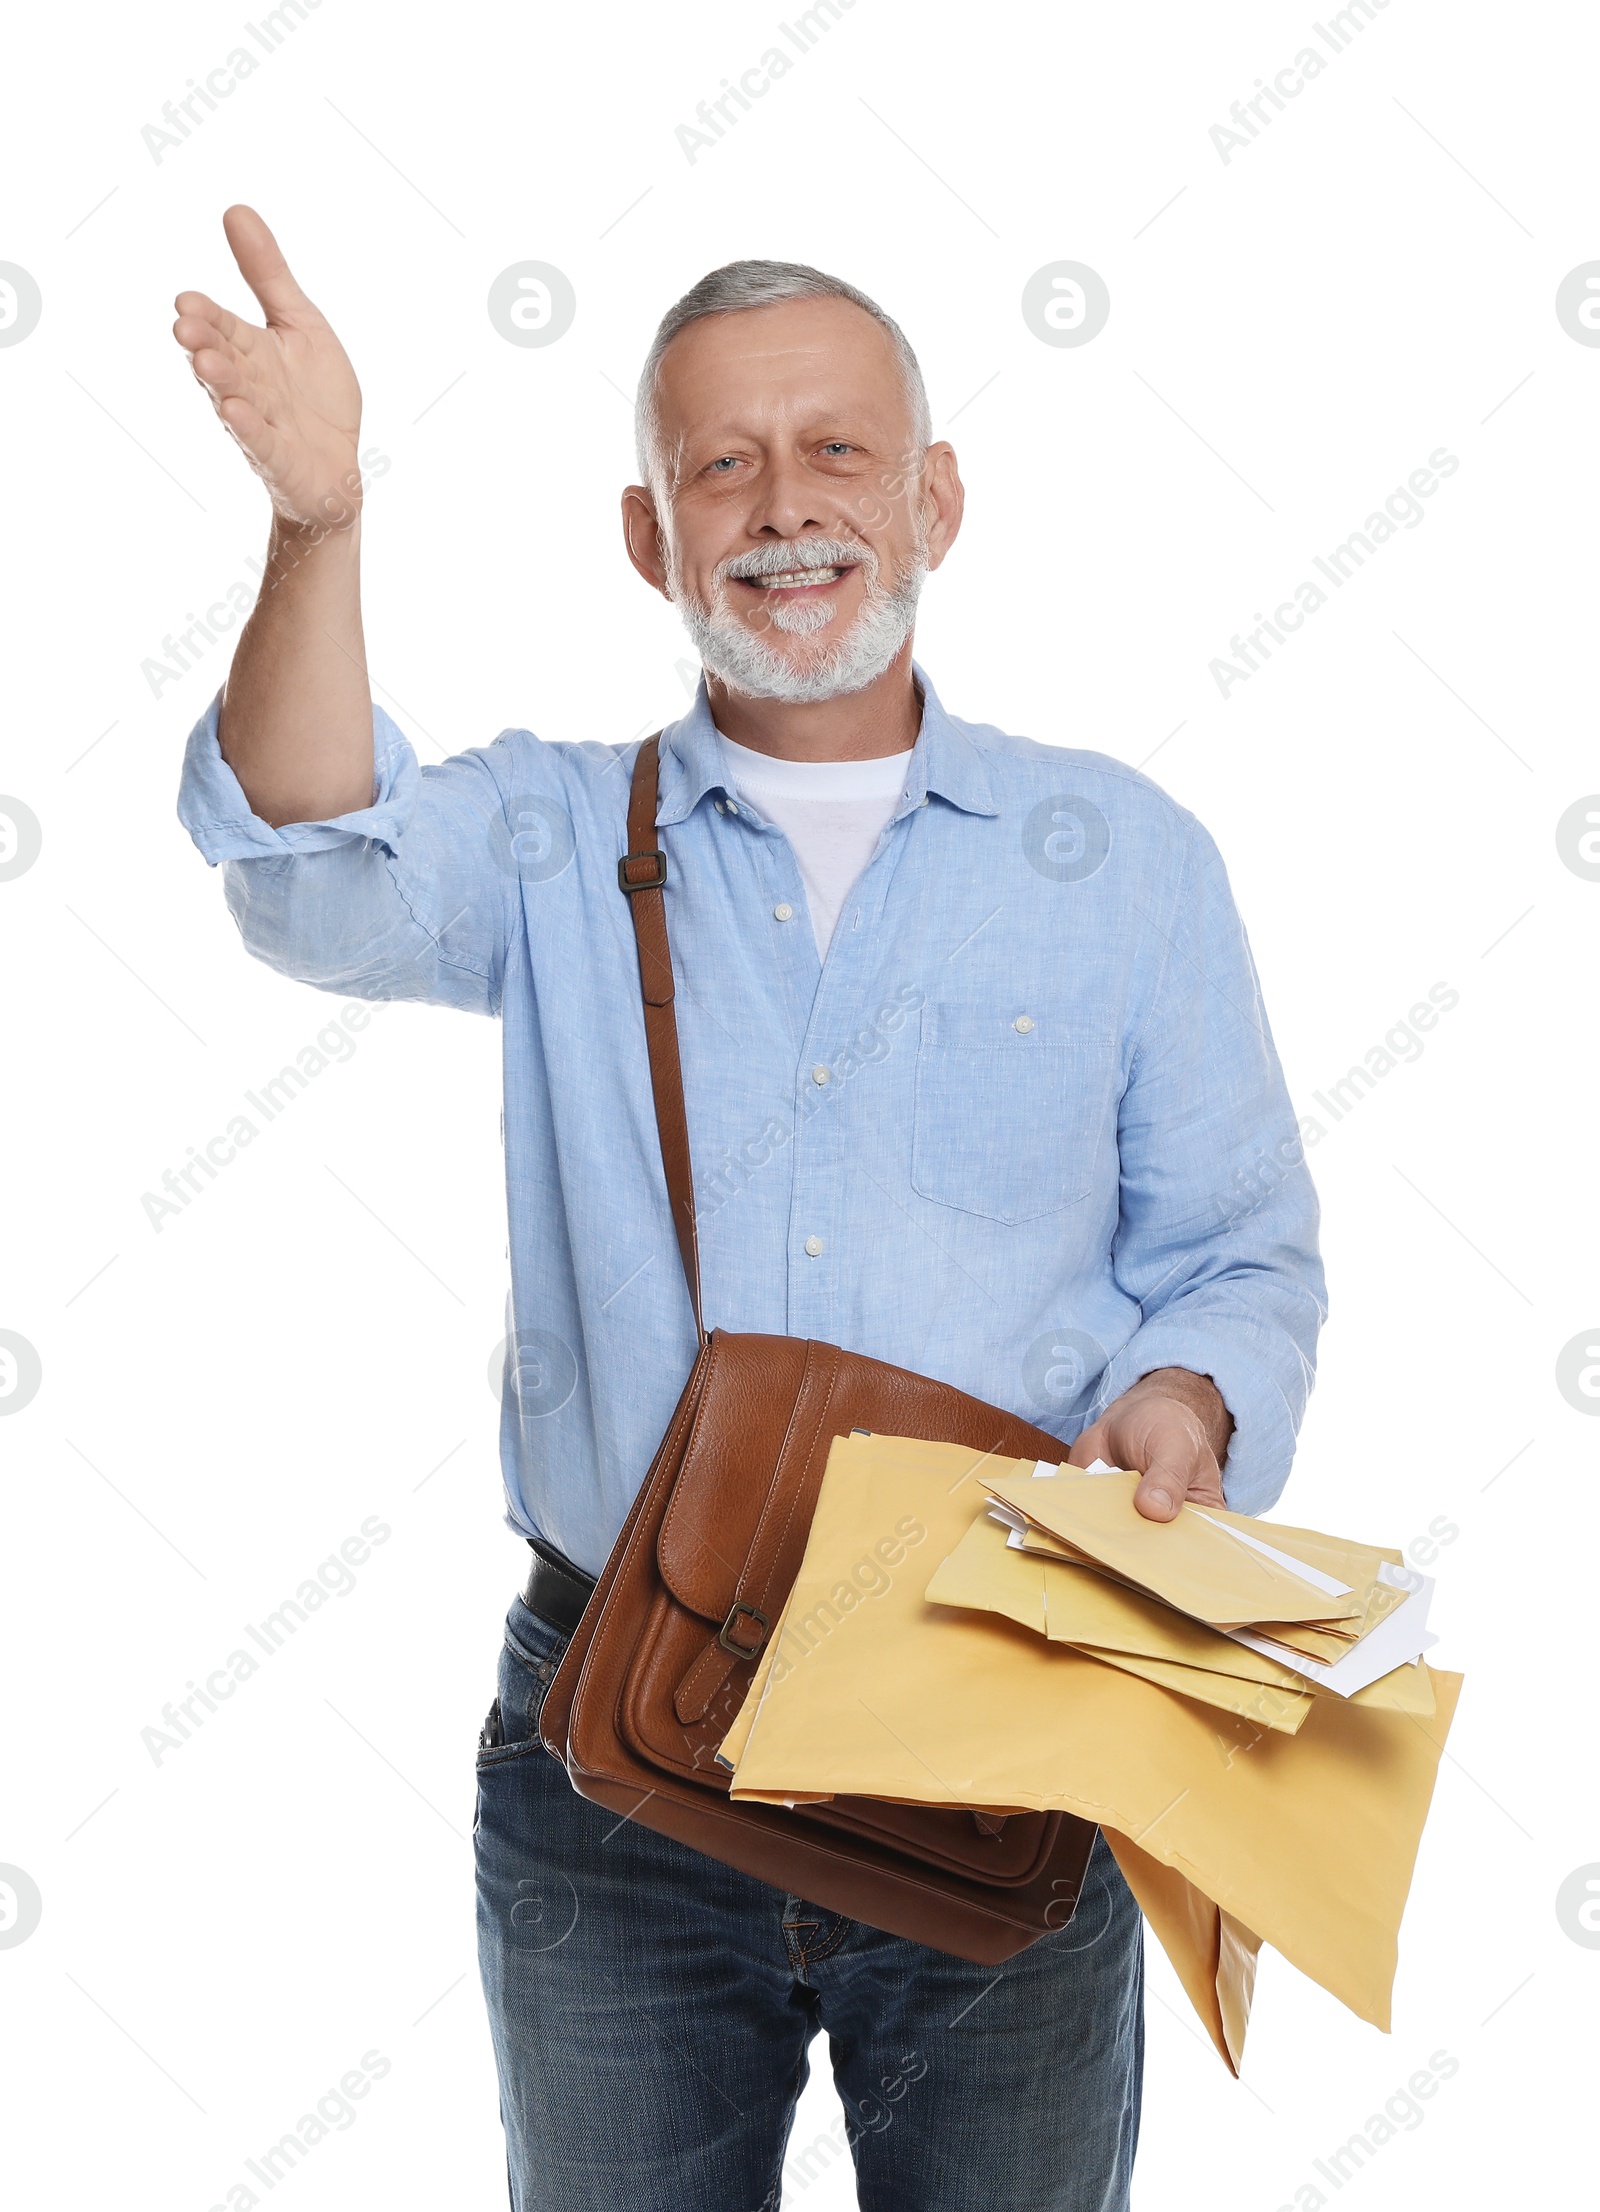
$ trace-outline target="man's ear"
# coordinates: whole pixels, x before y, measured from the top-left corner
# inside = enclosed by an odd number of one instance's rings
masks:
[[[663,535],[652,492],[643,485],[630,485],[624,489],[621,498],[622,523],[625,545],[630,561],[640,576],[664,596],[668,596]]]
[[[947,441],[938,441],[927,449],[923,474],[922,494],[925,505],[929,568],[935,569],[940,566],[959,532],[964,512],[964,491],[953,448]]]

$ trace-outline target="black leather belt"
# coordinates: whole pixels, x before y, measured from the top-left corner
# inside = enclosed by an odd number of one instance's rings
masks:
[[[574,1633],[596,1584],[593,1578],[542,1539],[530,1539],[531,1567],[522,1599],[527,1608],[568,1637]]]

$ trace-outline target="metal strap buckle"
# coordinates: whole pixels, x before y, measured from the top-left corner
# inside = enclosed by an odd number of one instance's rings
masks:
[[[665,852],[659,851],[627,852],[618,860],[617,869],[619,888],[630,897],[636,892],[663,888],[667,880],[667,862]],[[631,862],[648,861],[654,864],[655,873],[646,881],[630,881],[627,872]]]
[[[736,1600],[732,1606],[718,1638],[719,1645],[741,1659],[752,1659],[761,1650],[770,1628],[769,1616],[752,1605]],[[759,1626],[759,1634],[753,1645],[745,1645],[733,1640],[731,1633],[740,1614],[750,1616]]]

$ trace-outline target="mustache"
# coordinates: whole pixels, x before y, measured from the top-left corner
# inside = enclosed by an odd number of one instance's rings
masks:
[[[721,562],[712,573],[714,586],[729,580],[751,581],[787,571],[860,565],[866,572],[869,586],[878,571],[878,556],[864,541],[809,538],[766,544]]]

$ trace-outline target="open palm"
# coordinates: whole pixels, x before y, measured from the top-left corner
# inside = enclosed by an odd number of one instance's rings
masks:
[[[351,519],[359,506],[360,478],[357,457],[361,396],[355,373],[334,331],[295,281],[271,231],[254,209],[236,204],[222,218],[235,261],[265,315],[265,326],[245,321],[197,290],[177,295],[174,335],[223,423],[262,480],[278,515],[295,525],[338,525]]]

